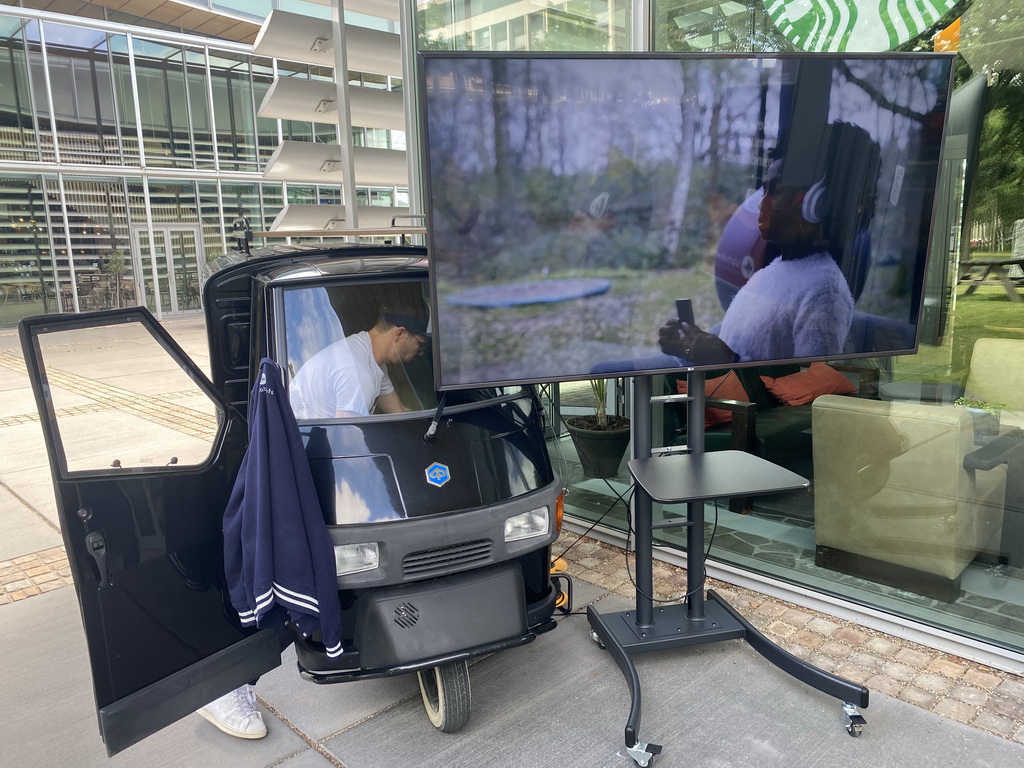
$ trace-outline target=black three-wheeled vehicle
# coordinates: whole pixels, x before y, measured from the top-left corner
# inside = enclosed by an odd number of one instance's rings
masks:
[[[221,519],[247,443],[247,402],[261,357],[279,363],[287,384],[317,351],[372,327],[385,307],[400,305],[426,313],[428,288],[425,250],[410,246],[298,245],[227,254],[210,264],[203,289],[210,376],[206,375],[144,307],[24,319],[19,329],[45,435],[64,540],[72,567],[88,643],[100,728],[111,755],[280,664],[279,637],[273,630],[243,630],[226,594]],[[300,674],[314,682],[327,683],[416,672],[429,718],[441,730],[458,730],[469,716],[468,658],[523,644],[550,628],[559,593],[550,576],[550,547],[561,525],[561,488],[545,450],[541,404],[531,386],[435,393],[429,353],[386,371],[406,411],[397,413],[297,418],[335,556],[344,653],[331,659],[320,637],[294,637]],[[86,337],[97,351],[84,362],[75,352]]]

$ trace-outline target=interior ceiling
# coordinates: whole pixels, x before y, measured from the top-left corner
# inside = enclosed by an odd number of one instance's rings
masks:
[[[59,0],[23,0],[23,7],[56,13],[94,18],[105,18],[103,8],[139,18],[138,24],[169,28],[179,28],[185,32],[214,37],[249,44],[253,43],[260,27],[260,23],[241,21],[202,9],[169,0]],[[106,16],[113,21],[132,23],[131,19],[115,16]]]

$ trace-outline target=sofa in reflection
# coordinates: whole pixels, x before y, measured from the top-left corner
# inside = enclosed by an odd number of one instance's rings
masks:
[[[892,402],[825,395],[815,400],[812,407],[816,565],[948,602],[958,598],[963,571],[978,555],[998,556],[1008,469],[997,461],[977,462],[977,451],[990,450],[975,445],[972,414],[961,406]]]

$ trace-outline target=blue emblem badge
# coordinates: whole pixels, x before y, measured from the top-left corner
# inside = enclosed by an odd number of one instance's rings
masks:
[[[426,479],[428,483],[437,487],[441,487],[451,479],[449,468],[445,465],[439,462],[435,462],[425,469]]]

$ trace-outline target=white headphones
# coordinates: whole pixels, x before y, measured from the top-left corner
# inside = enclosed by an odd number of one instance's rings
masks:
[[[822,200],[827,192],[827,187],[824,182],[824,175],[822,179],[814,183],[806,193],[802,201],[801,208],[801,215],[808,223],[815,224],[821,223],[824,211],[819,209],[822,204]]]

